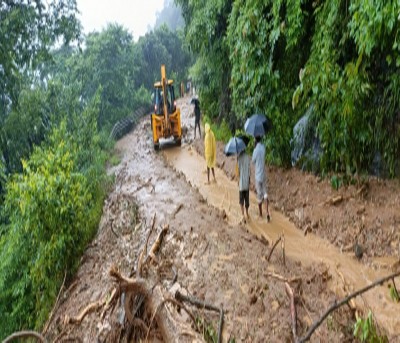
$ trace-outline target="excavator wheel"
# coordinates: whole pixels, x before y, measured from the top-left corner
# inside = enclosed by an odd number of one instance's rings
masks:
[[[175,136],[174,141],[177,146],[181,146],[181,137],[176,137]]]

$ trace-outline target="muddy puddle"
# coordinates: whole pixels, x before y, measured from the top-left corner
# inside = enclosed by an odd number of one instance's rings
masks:
[[[295,260],[300,262],[305,266],[316,265],[322,263],[327,266],[332,277],[330,284],[331,289],[339,296],[343,296],[364,287],[376,280],[389,274],[387,267],[390,261],[383,260],[374,263],[374,269],[360,263],[349,253],[341,253],[336,247],[312,234],[306,235],[295,227],[290,221],[278,212],[272,211],[270,224],[264,219],[259,219],[255,195],[251,192],[250,201],[251,206],[249,211],[251,219],[246,228],[257,236],[262,236],[271,243],[275,241],[283,234],[285,238],[285,247],[286,255]],[[237,182],[230,180],[223,171],[217,168],[216,173],[217,183],[205,184],[207,179],[204,158],[188,145],[184,145],[180,148],[171,148],[163,149],[164,157],[171,167],[185,175],[188,182],[199,191],[209,204],[224,211],[230,224],[237,225],[241,218],[240,209],[238,202],[238,191]],[[390,335],[399,335],[400,325],[399,307],[390,298],[390,294],[387,285],[376,287],[355,299],[357,306],[364,309],[371,309],[378,323],[384,327]],[[222,256],[222,259],[227,258],[234,258],[231,256]],[[399,284],[400,280],[396,280]]]

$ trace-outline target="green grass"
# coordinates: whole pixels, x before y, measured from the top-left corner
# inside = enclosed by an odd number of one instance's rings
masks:
[[[203,124],[208,123],[209,123],[217,141],[221,141],[225,143],[227,143],[232,136],[232,135],[228,126],[228,125],[224,119],[220,124],[219,124],[212,122],[212,121],[208,116],[204,116]]]
[[[117,154],[112,154],[110,157],[109,161],[110,165],[114,167],[115,166],[119,165],[121,161],[121,160],[120,156],[116,155]]]

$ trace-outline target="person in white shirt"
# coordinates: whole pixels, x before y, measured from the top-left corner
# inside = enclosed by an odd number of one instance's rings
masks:
[[[270,221],[269,204],[267,190],[266,182],[265,163],[265,147],[261,141],[261,137],[255,137],[256,142],[256,146],[253,152],[252,159],[253,164],[255,164],[255,182],[258,204],[260,217],[262,217],[262,204],[264,201],[267,215],[267,220]]]

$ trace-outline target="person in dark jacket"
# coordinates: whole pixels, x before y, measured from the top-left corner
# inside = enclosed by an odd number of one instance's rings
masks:
[[[194,101],[195,106],[194,108],[195,120],[194,137],[195,139],[196,137],[196,127],[198,127],[200,138],[201,138],[200,120],[200,114],[201,116],[199,101]]]

